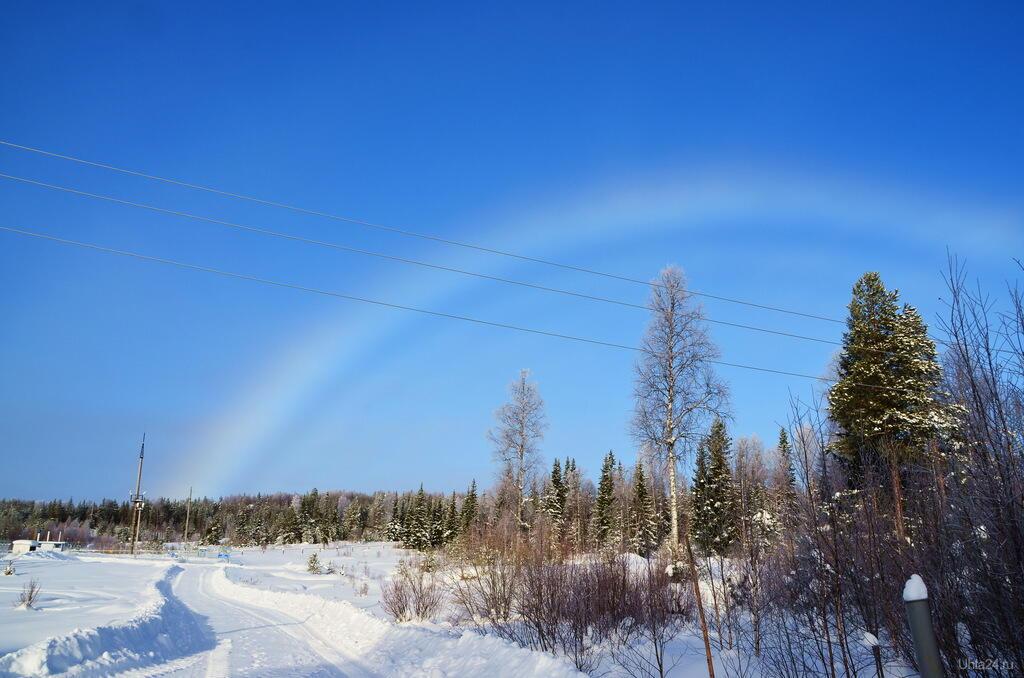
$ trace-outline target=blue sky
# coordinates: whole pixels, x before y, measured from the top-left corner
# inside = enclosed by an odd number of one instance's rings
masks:
[[[684,267],[695,289],[842,318],[852,282],[865,270],[877,270],[931,321],[940,310],[946,249],[963,256],[982,285],[998,292],[1024,250],[1024,103],[1020,5],[861,4],[854,10],[817,4],[629,7],[587,3],[481,5],[329,4],[306,10],[246,4],[8,6],[0,32],[0,139],[368,220],[645,279],[670,262]],[[0,496],[125,497],[134,479],[133,458],[143,429],[148,435],[147,487],[152,494],[221,493],[329,488],[462,490],[473,477],[487,485],[495,475],[485,432],[519,368],[531,369],[547,402],[551,422],[544,457],[574,455],[592,473],[609,447],[631,460],[635,448],[628,434],[634,354],[451,322],[159,266],[0,233],[0,410]],[[0,224],[408,305],[636,345],[646,320],[641,312],[335,252],[0,180]],[[472,252],[159,184],[0,147],[0,172],[388,253],[642,303],[644,288]],[[721,368],[732,389],[733,434],[773,439],[791,394],[808,394],[807,380]],[[831,347],[714,326],[724,360],[813,374],[824,373]],[[838,340],[841,326],[708,301],[709,317]]]

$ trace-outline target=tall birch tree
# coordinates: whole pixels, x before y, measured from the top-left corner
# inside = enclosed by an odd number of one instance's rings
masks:
[[[666,267],[653,283],[649,305],[651,316],[641,347],[642,354],[636,366],[634,434],[640,444],[661,456],[666,464],[669,486],[670,546],[675,563],[681,535],[685,547],[703,634],[709,675],[714,676],[708,632],[699,589],[696,564],[687,531],[680,531],[678,469],[681,452],[692,447],[710,420],[720,412],[727,398],[727,389],[714,372],[713,363],[720,355],[709,335],[703,310],[687,290],[684,274],[678,267]]]

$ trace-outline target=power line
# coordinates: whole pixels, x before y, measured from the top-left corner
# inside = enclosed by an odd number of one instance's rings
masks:
[[[651,310],[647,304],[638,304],[621,300],[492,275],[354,247],[334,242],[305,237],[261,227],[238,223],[91,192],[0,172],[1,178],[76,195],[209,223],[277,238],[299,242],[381,259],[493,281],[501,283],[603,303],[647,311]],[[704,316],[704,320],[708,323],[834,346],[843,346],[843,342],[729,321],[715,319]],[[855,346],[861,350],[889,355],[889,351],[867,346]],[[947,342],[930,336],[935,343],[948,346]]]
[[[519,260],[649,287],[663,287],[659,283],[541,258],[530,256],[419,232],[261,198],[152,174],[6,141],[0,138],[0,144],[12,148],[159,182],[304,214],[362,226],[407,237],[411,237]],[[839,324],[846,324],[843,320],[820,315],[693,290],[687,290],[693,295],[725,302]]]
[[[352,295],[205,266],[113,248],[8,226],[0,226],[0,230],[20,235],[125,257],[219,275],[223,277],[239,279],[271,286],[312,293],[324,296],[438,317],[526,333],[641,353],[649,353],[644,348],[561,333],[415,307]],[[823,377],[776,369],[717,360],[708,360],[712,364],[786,376],[798,377],[827,383],[834,380]],[[872,386],[882,390],[888,387]]]
[[[261,227],[238,223],[109,196],[0,172],[1,178],[58,191],[170,215],[209,223],[277,238],[330,248],[336,250],[449,272],[502,283],[614,305],[649,311],[649,305],[628,302],[616,299],[501,277],[349,246],[327,241],[305,237]],[[842,342],[728,321],[704,318],[709,323],[824,344],[840,346]],[[869,347],[864,348],[870,351],[880,351]]]

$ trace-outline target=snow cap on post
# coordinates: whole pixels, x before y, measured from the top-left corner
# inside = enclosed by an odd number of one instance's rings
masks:
[[[927,588],[921,577],[917,574],[912,574],[905,584],[903,592],[903,601],[908,602],[928,599],[928,593]]]

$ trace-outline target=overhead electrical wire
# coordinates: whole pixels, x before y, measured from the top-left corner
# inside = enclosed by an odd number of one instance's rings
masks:
[[[562,269],[650,287],[662,287],[659,283],[584,267],[480,245],[350,217],[229,191],[191,182],[170,178],[20,144],[0,139],[0,145],[12,148],[150,180],[299,213],[362,226],[403,236],[431,241],[450,246],[458,247]],[[806,312],[695,290],[687,290],[690,294],[729,303],[818,320],[841,324],[846,324],[843,320]]]
[[[507,284],[604,303],[646,311],[650,311],[650,306],[595,295],[482,273],[364,249],[278,231],[262,227],[244,224],[128,200],[107,195],[99,194],[10,174],[0,173],[0,178],[76,195],[189,219],[195,220],[281,239],[289,240],[392,261],[405,264],[414,265]],[[840,346],[842,342],[816,337],[705,317],[705,321],[714,324],[824,344]],[[865,348],[870,351],[879,349]]]
[[[0,145],[115,172],[254,203],[398,234],[582,273],[657,288],[664,287],[656,281],[649,281],[478,245],[307,208],[153,174],[16,143],[0,139]],[[484,274],[302,237],[157,207],[1,173],[0,177],[94,198],[279,237],[410,264],[606,303],[644,309],[649,307],[619,300]],[[689,294],[725,302],[845,325],[845,320],[694,290],[686,289]],[[747,324],[704,318],[710,323],[825,344],[843,346],[842,342],[764,328]],[[884,349],[861,346],[862,350],[885,353]],[[935,337],[930,337],[935,343],[949,347],[948,342]]]
[[[189,270],[199,271],[226,277],[351,301],[492,327],[646,354],[651,353],[644,348],[602,340],[460,315],[389,302],[231,271],[84,242],[20,228],[0,225],[0,230],[14,234],[144,261],[163,264]],[[707,360],[710,364],[766,373],[802,378],[827,383],[834,383],[833,379],[784,370],[719,360]],[[904,390],[899,388],[867,384],[855,384],[861,386],[883,390]]]

